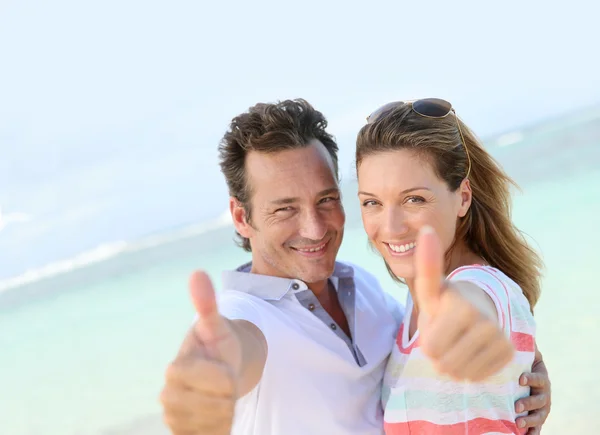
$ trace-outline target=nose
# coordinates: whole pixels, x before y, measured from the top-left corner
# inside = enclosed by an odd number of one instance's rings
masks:
[[[325,217],[316,209],[306,210],[303,214],[299,233],[301,237],[315,241],[321,241],[325,236],[327,232],[327,225]]]
[[[387,211],[384,213],[382,225],[383,233],[384,237],[390,240],[396,240],[403,237],[408,232],[409,228],[407,224],[405,213],[398,207],[389,207]]]

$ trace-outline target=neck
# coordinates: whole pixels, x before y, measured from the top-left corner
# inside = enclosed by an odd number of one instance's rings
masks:
[[[447,275],[456,269],[460,267],[466,266],[474,264],[488,264],[483,258],[476,254],[463,242],[456,245],[453,250],[448,262],[447,263],[447,267],[445,273]]]
[[[311,283],[307,283],[308,288],[310,289],[320,302],[322,297],[328,297],[329,293],[328,280],[324,280],[319,282]]]

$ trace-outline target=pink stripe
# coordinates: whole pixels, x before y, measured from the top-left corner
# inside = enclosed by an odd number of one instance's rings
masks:
[[[396,343],[398,348],[401,353],[406,355],[411,353],[411,352],[414,348],[418,347],[419,337],[417,337],[407,348],[403,347],[402,342],[403,332],[405,324],[403,323],[402,323],[396,338]]]
[[[517,351],[526,352],[535,352],[535,342],[533,336],[529,334],[518,332],[511,332],[511,340],[515,346]]]
[[[477,418],[466,422],[447,425],[440,425],[426,421],[420,420],[401,423],[384,423],[385,435],[404,435],[408,434],[431,435],[464,435],[468,433],[470,435],[483,435],[492,432],[507,434],[524,434],[527,429],[518,429],[515,422],[504,420],[493,420],[482,418]]]

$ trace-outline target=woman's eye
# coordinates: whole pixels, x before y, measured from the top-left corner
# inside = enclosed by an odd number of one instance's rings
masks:
[[[363,202],[363,206],[365,207],[377,205],[377,202],[373,200],[367,200]]]
[[[413,204],[424,203],[425,201],[425,199],[421,197],[417,196],[408,197],[406,202],[413,203]]]

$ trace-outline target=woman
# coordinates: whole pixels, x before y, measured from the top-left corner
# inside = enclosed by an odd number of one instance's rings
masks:
[[[392,277],[407,284],[409,291],[405,317],[386,371],[383,400],[386,434],[451,434],[524,433],[515,425],[514,401],[530,393],[518,383],[520,374],[531,369],[535,353],[533,309],[540,293],[540,260],[511,222],[509,188],[511,181],[454,112],[450,103],[436,98],[407,102],[390,103],[375,111],[358,134],[356,156],[359,191],[363,222],[371,244],[380,252]]]

